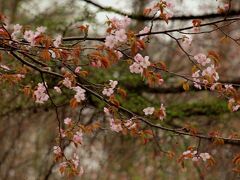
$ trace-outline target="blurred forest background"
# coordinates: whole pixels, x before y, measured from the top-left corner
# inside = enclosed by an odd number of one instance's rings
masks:
[[[210,169],[194,167],[191,162],[186,163],[183,169],[177,162],[177,157],[190,145],[197,146],[199,139],[179,136],[168,132],[156,131],[160,147],[153,142],[143,145],[140,140],[105,130],[100,130],[86,139],[79,153],[81,162],[86,169],[82,179],[121,179],[125,180],[156,179],[192,179],[202,179],[203,175],[207,179],[212,180],[227,179],[225,180],[237,179],[237,175],[232,172],[233,167],[231,160],[240,148],[233,145],[218,145],[205,141],[201,142],[200,150],[212,154],[216,161],[216,165]],[[55,139],[57,135],[57,124],[53,107],[49,104],[39,106],[19,92],[20,87],[1,83],[0,94],[0,179],[4,180],[13,179],[26,180],[49,179],[53,180],[62,178],[57,170],[53,159],[52,148],[56,143]],[[219,131],[226,137],[233,133],[239,132],[239,113],[232,113],[228,110],[226,101],[212,92],[198,91],[191,87],[189,92],[184,92],[181,79],[163,73],[165,84],[159,88],[150,88],[142,81],[141,77],[130,74],[126,66],[120,64],[107,72],[100,70],[89,76],[93,82],[105,82],[111,79],[118,79],[121,85],[127,89],[128,97],[122,105],[136,112],[142,112],[142,109],[148,106],[159,106],[163,101],[167,108],[167,116],[164,125],[176,128],[189,125],[198,128],[202,132]],[[19,23],[27,27],[35,28],[39,26],[46,26],[48,33],[54,35],[60,32],[64,37],[80,35],[76,27],[83,24],[89,24],[89,35],[98,37],[104,35],[107,25],[103,23],[110,17],[116,16],[121,17],[116,10],[122,11],[130,14],[141,15],[144,9],[153,0],[103,0],[93,1],[104,7],[112,6],[105,10],[85,0],[0,0],[0,12],[9,17],[9,22],[15,24]],[[209,50],[214,50],[221,55],[221,66],[218,70],[221,81],[240,84],[240,46],[226,37],[220,30],[213,33],[193,35],[193,42],[188,51],[195,55],[200,52],[205,53]],[[203,16],[203,23],[222,18],[217,16],[217,7],[225,1],[205,0],[172,0],[175,5],[174,17],[167,26],[164,21],[156,21],[154,30],[161,30],[189,26],[194,16]],[[191,74],[191,64],[185,60],[187,56],[178,49],[177,43],[163,35],[153,36],[144,54],[149,55],[151,59],[164,61],[169,69],[180,74]],[[79,118],[85,124],[98,120],[104,121],[102,114],[102,103],[91,97],[87,106],[81,107],[75,111],[71,110],[68,103],[62,103],[60,114],[62,120],[66,117]],[[140,18],[134,18],[130,29],[138,32],[151,22]],[[235,37],[240,37],[239,22],[222,29]],[[233,0],[231,14],[240,15],[240,1]],[[176,156],[170,159],[160,151],[173,151]],[[61,97],[58,102],[66,102],[67,97]],[[41,79],[25,79],[30,82]],[[175,34],[176,37],[181,37],[181,34]],[[65,151],[71,151],[70,147]]]

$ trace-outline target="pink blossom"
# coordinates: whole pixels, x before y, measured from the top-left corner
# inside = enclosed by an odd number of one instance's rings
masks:
[[[113,87],[113,89],[117,86],[118,82],[119,81],[108,80],[111,82],[109,84],[112,89]]]
[[[144,68],[146,68],[152,64],[149,62],[149,56],[145,56],[143,60],[143,61],[140,62],[140,65]]]
[[[229,99],[228,103],[232,104],[232,110],[233,112],[237,111],[240,107],[240,105],[238,104],[236,104],[236,102],[234,98],[230,98],[232,99]]]
[[[24,32],[24,36],[23,36],[26,41],[30,42],[31,46],[34,46],[35,42],[34,43],[35,39],[35,35],[33,31],[29,30]]]
[[[155,109],[154,107],[148,107],[144,109],[143,110],[144,114],[147,115],[152,115],[154,113]]]
[[[111,35],[110,35],[106,37],[105,42],[105,46],[111,49],[115,46],[116,42],[115,36]]]
[[[203,160],[204,161],[205,161],[211,158],[212,157],[208,154],[210,153],[200,153],[200,155],[199,155]]]
[[[54,146],[53,149],[54,154],[59,155],[63,154],[62,153],[61,148],[58,146]]]
[[[102,92],[102,94],[107,96],[111,96],[114,92],[113,88],[104,88]]]
[[[124,123],[124,126],[128,128],[130,130],[135,128],[136,127],[136,123],[134,122],[130,119],[128,120]]]
[[[201,53],[200,53],[196,55],[195,54],[194,58],[197,62],[203,66],[204,66],[209,63],[210,63],[210,59],[206,57],[207,56]]]
[[[104,112],[106,115],[110,115],[110,112],[108,108],[104,107]]]
[[[61,35],[57,35],[53,43],[54,47],[59,47],[61,43],[62,39],[62,36]]]
[[[134,63],[130,66],[129,67],[131,73],[142,74],[143,73],[143,69],[141,65],[137,63]]]
[[[122,131],[122,127],[120,123],[116,123],[112,117],[109,121],[110,125],[110,129],[113,131],[118,132]]]
[[[212,65],[208,67],[202,71],[202,76],[208,76],[213,77],[214,80],[217,81],[219,80],[219,76],[218,73],[217,73],[214,65]]]
[[[72,84],[69,78],[68,77],[64,78],[64,80],[62,82],[65,87],[70,88],[71,88]]]
[[[213,83],[210,88],[211,91],[214,91],[217,85],[221,84],[219,83]]]
[[[64,124],[69,125],[72,123],[72,119],[70,118],[65,118],[64,120]]]
[[[37,88],[34,92],[34,95],[36,99],[36,103],[40,103],[42,104],[49,99],[49,97],[47,93],[46,94],[46,89],[43,83],[38,83],[38,87]],[[47,86],[46,83],[45,85]]]
[[[114,51],[117,55],[118,60],[119,59],[123,57],[123,54],[119,51]]]
[[[76,67],[74,72],[76,73],[80,73],[80,72],[82,68],[79,66],[77,67]]]
[[[86,99],[85,94],[86,90],[78,86],[77,86],[73,88],[74,92],[75,90],[76,92],[75,96],[74,96],[78,103],[79,102],[84,101]]]
[[[125,42],[127,40],[127,36],[125,30],[123,29],[121,29],[115,32],[115,39],[120,42]]]
[[[78,131],[79,132],[76,132],[75,136],[74,134],[72,141],[73,139],[74,143],[78,144],[82,144],[83,139],[82,135],[83,136],[82,132]]]
[[[194,87],[199,88],[197,89],[201,89],[201,84],[199,83],[201,83],[200,79],[198,79],[200,76],[200,70],[197,71],[192,74],[192,75],[194,82]]]
[[[138,53],[138,54],[135,55],[134,60],[138,63],[142,62],[144,59],[142,55]]]
[[[66,137],[66,134],[64,130],[62,129],[60,129],[61,136],[62,138]]]

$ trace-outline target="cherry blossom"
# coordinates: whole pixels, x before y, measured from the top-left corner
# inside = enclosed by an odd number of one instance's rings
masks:
[[[234,98],[230,98],[232,99],[229,99],[228,103],[231,105],[232,106],[230,106],[232,111],[234,112],[238,110],[240,107],[240,105],[236,103],[235,99]]]
[[[201,158],[204,162],[211,158],[212,157],[208,154],[210,153],[203,153],[197,154],[199,153],[195,150],[196,151],[190,150],[188,150],[182,153],[184,159],[193,159],[191,160],[196,162],[200,160]]]
[[[204,161],[205,161],[211,158],[212,157],[208,154],[210,153],[200,153],[200,155],[199,155],[203,160]]]
[[[114,93],[114,88],[117,86],[118,82],[118,81],[109,80],[109,84],[110,88],[105,87],[102,92],[103,95],[110,96]]]
[[[203,66],[207,66],[205,65],[211,62],[209,58],[207,58],[205,54],[200,53],[196,55],[195,54],[194,58],[197,62]]]
[[[140,62],[140,65],[144,68],[146,68],[152,64],[149,62],[149,56],[145,56],[143,60],[143,61]]]
[[[208,76],[212,77],[215,81],[218,81],[219,80],[219,76],[218,73],[217,73],[214,65],[212,65],[208,67],[202,71],[202,76]]]
[[[80,72],[82,68],[79,66],[75,68],[74,72],[76,73],[80,73]]]
[[[134,63],[130,66],[129,67],[131,73],[142,74],[143,73],[143,69],[141,65],[137,63]]]
[[[62,39],[62,36],[61,35],[57,35],[53,43],[53,44],[55,47],[59,47],[61,43]]]
[[[134,122],[130,119],[128,120],[124,123],[124,126],[128,128],[130,130],[135,128],[136,127],[136,123]]]
[[[17,35],[19,35],[21,31],[22,27],[21,25],[18,24],[14,25],[14,28],[13,26],[14,30],[11,35],[11,38],[16,41],[17,39]]]
[[[78,86],[74,87],[73,86],[73,90],[77,92],[76,93],[75,96],[74,96],[78,103],[79,102],[84,101],[86,99],[85,94],[86,90],[85,90],[82,88]]]
[[[117,54],[117,58],[119,59],[123,57],[123,54],[119,51],[115,51],[117,50],[113,51]]]
[[[62,154],[61,148],[58,146],[54,146],[53,149],[53,153],[59,156],[60,155]]]
[[[118,132],[122,131],[122,127],[120,123],[116,123],[114,119],[112,118],[110,118],[109,121],[110,125],[110,129],[113,131]]]
[[[104,88],[102,92],[102,94],[107,96],[111,96],[114,92],[113,88]]]
[[[38,83],[38,87],[37,88],[34,92],[34,95],[36,99],[36,103],[38,103],[42,104],[49,99],[49,97],[47,93],[46,94],[46,89],[43,83]],[[46,83],[45,84],[47,87]]]
[[[125,30],[123,29],[121,29],[115,32],[115,39],[120,42],[125,42],[127,40],[127,36]]]
[[[24,36],[23,36],[26,41],[30,42],[31,46],[32,46],[36,43],[34,42],[35,40],[35,36],[33,31],[29,30],[24,32]]]
[[[111,35],[109,35],[108,37],[107,35],[105,42],[105,46],[111,49],[115,46],[116,42],[117,42],[115,36]]]
[[[70,118],[65,118],[64,120],[64,124],[69,125],[72,123],[72,119]]]
[[[197,71],[192,74],[192,75],[194,82],[194,87],[199,88],[197,89],[201,89],[202,88],[200,82],[201,84],[200,78],[199,80],[200,74],[200,70]]]
[[[62,138],[66,137],[66,134],[64,130],[62,129],[60,129],[61,136]]]
[[[104,107],[104,112],[106,115],[110,115],[110,112],[108,108]]]
[[[149,56],[147,56],[143,57],[142,55],[138,53],[134,58],[135,62],[130,66],[129,67],[131,73],[141,74],[143,73],[143,69],[145,69],[152,64],[150,63],[149,59]]]
[[[147,115],[152,115],[154,113],[155,109],[154,107],[148,107],[144,109],[143,110],[144,114]]]
[[[71,88],[72,84],[69,78],[68,77],[64,78],[64,80],[62,82],[62,84],[68,88]]]
[[[82,144],[83,139],[82,135],[83,137],[83,133],[80,131],[78,131],[78,133],[77,131],[75,135],[74,133],[73,139],[72,139],[74,143],[78,144]]]
[[[111,82],[109,84],[112,89],[113,87],[113,89],[117,86],[118,82],[119,81],[108,80]]]

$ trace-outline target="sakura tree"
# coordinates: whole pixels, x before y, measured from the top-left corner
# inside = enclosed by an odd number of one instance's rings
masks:
[[[156,157],[166,158],[171,162],[177,162],[177,166],[185,170],[185,164],[195,167],[199,172],[201,178],[219,163],[223,163],[216,156],[212,146],[231,147],[239,148],[240,142],[238,129],[223,132],[224,128],[214,127],[210,130],[201,127],[201,122],[195,123],[182,122],[174,125],[168,118],[176,116],[168,108],[168,103],[163,98],[156,103],[157,96],[155,94],[150,103],[142,103],[137,97],[131,98],[131,89],[137,88],[133,91],[148,89],[159,93],[180,91],[182,96],[196,96],[191,92],[198,92],[203,91],[224,101],[229,112],[236,115],[240,105],[239,82],[225,81],[227,75],[221,67],[226,67],[223,58],[223,52],[219,52],[218,47],[210,48],[206,45],[200,48],[193,48],[200,41],[213,41],[219,33],[223,36],[215,42],[221,44],[227,41],[234,51],[231,56],[224,57],[230,61],[233,55],[239,54],[239,45],[240,41],[239,32],[239,13],[235,12],[232,1],[216,1],[217,7],[214,14],[192,17],[187,17],[189,25],[183,27],[171,28],[171,22],[179,18],[174,12],[185,10],[176,2],[167,0],[149,1],[140,15],[128,14],[117,9],[103,6],[94,1],[84,0],[84,2],[106,11],[111,11],[122,16],[106,17],[105,22],[101,25],[104,29],[104,35],[95,37],[91,30],[94,25],[84,24],[72,24],[67,27],[76,33],[72,36],[67,36],[63,33],[49,33],[47,27],[42,25],[36,27],[18,23],[11,23],[5,15],[1,13],[0,42],[1,57],[0,62],[0,78],[1,86],[7,86],[24,95],[28,102],[33,102],[39,107],[46,107],[54,109],[54,113],[51,117],[55,122],[54,126],[48,126],[55,134],[55,141],[51,143],[50,152],[54,160],[49,172],[44,179],[48,179],[53,168],[65,178],[84,177],[85,171],[83,160],[78,155],[82,148],[89,149],[99,145],[91,145],[92,139],[97,143],[101,142],[102,138],[98,138],[98,134],[113,134],[123,140],[129,138],[138,142],[137,146],[147,147],[153,144],[155,148],[154,153]],[[149,47],[160,48],[172,48],[170,57],[174,68],[170,68],[169,61],[153,57]],[[240,174],[240,153],[238,149],[231,158],[232,168],[227,171]],[[146,26],[140,29],[134,28],[135,20],[147,21]],[[185,139],[189,140],[185,150],[178,151],[177,149]],[[155,38],[163,38],[166,44],[158,45]],[[133,87],[136,80],[141,82],[140,88]],[[95,113],[93,118],[88,114],[93,108]],[[178,71],[177,68],[183,64],[183,71]],[[132,107],[141,103],[141,109]],[[170,141],[175,141],[171,146],[165,145]],[[84,111],[87,111],[87,118],[83,118]],[[210,39],[198,39],[206,35]],[[123,73],[129,77],[124,80]],[[67,109],[69,113],[61,113]],[[122,70],[122,74],[117,70],[118,68]],[[150,99],[152,95],[145,95]],[[147,157],[148,152],[142,154]],[[10,103],[16,103],[14,99]],[[114,152],[108,156],[114,156]],[[109,176],[110,179],[117,178]]]

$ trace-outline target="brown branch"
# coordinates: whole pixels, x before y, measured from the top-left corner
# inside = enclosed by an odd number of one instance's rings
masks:
[[[168,30],[160,31],[154,31],[147,33],[140,34],[136,34],[137,37],[145,36],[150,35],[164,34],[168,33],[177,32],[181,33],[181,31],[189,30],[194,28],[196,26],[190,26],[182,28],[177,28]],[[72,37],[67,37],[63,38],[63,41],[67,42],[67,41],[84,40],[93,41],[97,41],[104,42],[105,41],[105,37],[84,37],[74,36]],[[239,21],[240,19],[240,17],[236,17],[234,18],[230,18],[224,19],[213,21],[206,23],[201,24],[199,27],[211,26],[212,25],[224,22],[233,21]]]
[[[176,129],[170,128],[163,126],[155,124],[149,121],[145,118],[121,106],[117,106],[93,90],[82,84],[78,83],[77,84],[77,85],[84,89],[89,93],[94,96],[98,99],[102,101],[111,106],[114,106],[119,109],[118,110],[123,112],[123,113],[127,114],[135,119],[137,119],[143,122],[151,127],[174,133],[180,135],[195,137],[196,137],[207,140],[212,141],[216,138],[223,140],[225,144],[240,145],[240,139],[232,138],[228,138],[217,136],[219,137],[214,137],[202,134],[201,133],[195,134],[190,133],[185,131],[181,129]],[[15,57],[21,62],[30,67],[40,72],[63,78],[64,78],[62,75],[54,72],[43,70],[28,62],[24,60],[17,55],[13,52],[10,53]],[[84,80],[85,82],[87,81],[85,80]]]

